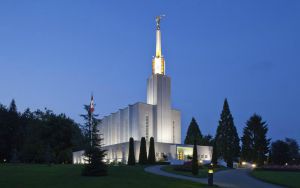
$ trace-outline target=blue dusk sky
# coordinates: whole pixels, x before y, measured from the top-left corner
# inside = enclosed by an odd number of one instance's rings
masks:
[[[0,0],[0,103],[7,105],[14,98],[20,111],[28,107],[34,110],[46,107],[57,113],[65,113],[78,122],[82,122],[79,114],[83,113],[83,104],[89,103],[91,91],[95,96],[96,111],[101,117],[133,103],[146,101],[146,80],[151,74],[151,63],[155,50],[155,16],[161,14],[167,15],[161,23],[163,54],[166,60],[166,73],[172,78],[172,103],[174,108],[182,110],[182,139],[184,139],[188,125],[192,117],[196,118],[203,134],[215,134],[224,100],[227,97],[240,136],[247,120],[253,113],[258,113],[269,125],[268,136],[274,140],[290,137],[300,140],[300,0],[286,0],[219,1],[209,0],[178,1],[170,0],[133,1],[63,0],[28,0],[24,1]]]

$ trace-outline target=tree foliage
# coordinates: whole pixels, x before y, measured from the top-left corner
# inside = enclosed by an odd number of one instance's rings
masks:
[[[284,140],[278,140],[272,143],[270,153],[271,163],[278,165],[283,165],[287,163],[292,165],[295,164],[300,164],[299,147],[299,146],[296,140],[295,139],[287,138]]]
[[[82,175],[87,176],[106,176],[107,174],[107,166],[104,162],[104,158],[106,154],[106,150],[102,149],[102,142],[103,138],[101,138],[101,134],[99,134],[99,132],[97,128],[101,121],[96,117],[99,115],[96,115],[90,112],[89,105],[85,105],[84,108],[87,113],[87,114],[80,115],[84,118],[85,122],[85,130],[87,130],[88,131],[89,139],[87,140],[86,147],[84,155],[86,157],[85,159],[87,163],[84,166],[82,173]]]
[[[194,144],[195,139],[198,146],[199,145],[202,143],[202,134],[196,121],[193,117],[188,128],[186,137],[184,143],[186,144],[190,144],[190,145]]]
[[[150,143],[148,157],[148,163],[151,164],[155,164],[156,161],[155,152],[154,137],[151,137],[150,139]]]
[[[289,155],[289,162],[287,163],[292,164],[300,164],[300,157],[299,150],[299,146],[296,140],[291,138],[286,138],[285,141],[288,144],[289,148],[289,152],[288,157]]]
[[[243,135],[241,139],[242,141],[241,157],[242,159],[247,161],[256,163],[259,166],[263,165],[265,163],[263,162],[267,160],[267,155],[269,151],[269,147],[270,139],[267,139],[267,134],[268,128],[266,122],[263,122],[261,116],[254,114],[255,115],[251,116],[249,120],[247,121],[246,126],[243,131]]]
[[[193,149],[192,165],[192,173],[193,175],[197,175],[199,173],[198,164],[198,157],[197,146],[197,142],[195,139]]]
[[[72,163],[72,151],[82,148],[84,139],[78,124],[64,114],[54,114],[51,110],[45,109],[45,111],[37,110],[33,112],[27,109],[22,113],[18,112],[16,104],[14,100],[13,100],[8,108],[0,104],[0,161],[2,162],[5,160],[9,162],[40,163]]]
[[[280,140],[276,140],[278,141],[273,142],[271,146],[271,160],[273,164],[282,165],[283,165],[288,162],[289,162],[289,146],[287,142]]]
[[[214,142],[214,140],[213,136],[212,136],[209,134],[205,135],[204,135],[201,142],[201,145],[208,146],[213,146]]]
[[[128,163],[126,164],[133,166],[131,165],[135,165],[136,161],[135,159],[134,144],[134,139],[131,137],[130,136],[129,143],[129,148]]]
[[[215,162],[220,157],[224,159],[227,164],[227,166],[232,168],[233,166],[233,162],[236,161],[239,156],[240,148],[239,143],[239,139],[236,128],[234,124],[232,115],[231,114],[227,100],[228,99],[225,99],[222,112],[221,115],[215,138],[215,142],[214,147],[215,147],[214,158]]]
[[[141,140],[140,147],[139,160],[139,164],[147,164],[147,157],[146,142],[145,137],[142,137]]]

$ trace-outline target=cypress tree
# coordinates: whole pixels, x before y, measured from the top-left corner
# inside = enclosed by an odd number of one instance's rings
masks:
[[[219,126],[218,126],[215,138],[215,147],[216,155],[213,157],[217,158],[213,160],[215,160],[221,157],[224,159],[227,164],[228,167],[232,168],[233,166],[233,161],[236,161],[239,156],[240,148],[239,143],[239,139],[236,128],[234,124],[232,115],[231,114],[227,100],[226,98],[224,102],[223,108],[219,122]]]
[[[266,122],[263,122],[261,116],[254,114],[247,122],[243,132],[243,137],[241,138],[242,142],[241,158],[247,161],[254,162],[259,166],[263,165],[267,158],[267,154],[269,151],[269,147],[270,139],[267,139],[266,136],[268,129]]]
[[[150,139],[149,153],[148,156],[148,163],[151,164],[155,164],[156,160],[155,156],[155,152],[154,139],[152,136]]]
[[[192,167],[192,174],[194,175],[198,175],[199,171],[198,166],[198,159],[197,146],[197,142],[195,139],[194,143],[193,150]]]
[[[213,148],[212,159],[212,163],[216,165],[218,164],[218,160],[219,156],[217,149],[216,142],[214,139],[213,144]]]
[[[136,160],[135,162],[134,144],[134,139],[131,137],[130,136],[129,143],[129,148],[128,163],[126,164],[131,165],[135,165]]]
[[[187,134],[184,142],[186,144],[190,144],[190,145],[194,144],[195,139],[197,141],[195,142],[199,145],[203,143],[201,143],[202,141],[202,134],[196,121],[194,117],[193,117],[188,128]]]
[[[147,155],[146,146],[146,142],[145,137],[143,137],[141,138],[140,149],[139,160],[139,164],[147,164]]]

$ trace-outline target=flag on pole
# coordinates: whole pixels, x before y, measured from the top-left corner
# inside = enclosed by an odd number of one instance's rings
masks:
[[[91,114],[92,113],[94,112],[94,102],[93,95],[91,95],[90,108],[89,110]]]

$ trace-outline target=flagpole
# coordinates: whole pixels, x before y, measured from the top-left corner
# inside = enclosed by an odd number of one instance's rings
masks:
[[[91,97],[91,102],[90,107],[89,111],[90,109],[90,141],[91,143],[90,142],[92,148],[92,117],[93,113],[92,109],[93,95]]]
[[[89,112],[90,118],[89,116],[90,120],[89,119],[90,127],[89,125],[90,133],[90,140],[91,138],[90,143],[92,148],[93,145],[92,139],[93,135],[92,133],[93,129],[93,125],[92,127],[93,121],[93,117],[94,107],[94,103],[93,94],[91,94],[91,99],[89,108]]]

